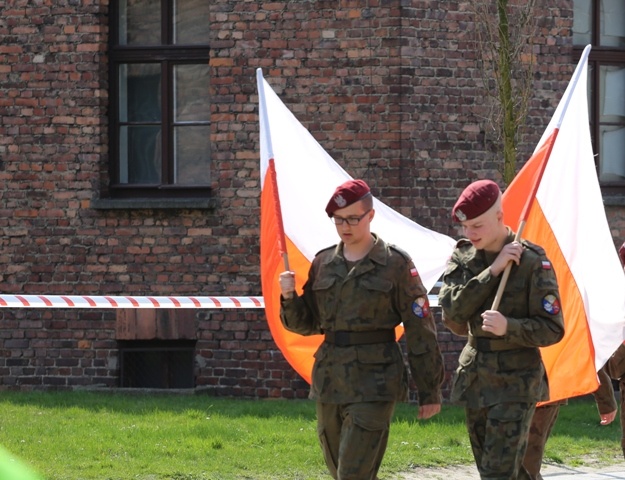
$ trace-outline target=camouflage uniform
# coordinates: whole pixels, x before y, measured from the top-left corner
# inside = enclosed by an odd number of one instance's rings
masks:
[[[408,362],[418,390],[420,404],[440,404],[442,400],[440,390],[444,373],[442,358],[437,341],[435,324],[427,303],[427,293],[409,256],[374,235],[375,243],[370,252],[350,270],[343,255],[343,243],[319,252],[313,261],[301,296],[281,300],[281,320],[286,329],[304,335],[325,333],[326,338],[315,354],[310,397],[317,401],[318,434],[328,468],[335,479],[375,479],[384,453],[395,402],[408,399],[408,377],[400,346],[394,339],[394,328],[403,322],[406,336]],[[363,344],[357,343],[367,336],[371,337]]]
[[[621,444],[624,456],[625,458],[625,344],[623,342],[610,358],[604,367],[606,371],[612,379],[619,381],[620,409],[620,418],[622,434],[621,437]]]
[[[508,320],[507,332],[503,337],[498,337],[482,330],[481,314],[492,307],[500,279],[491,275],[489,268],[498,254],[476,249],[468,240],[462,239],[457,244],[443,278],[443,284],[439,293],[439,303],[443,309],[443,321],[453,331],[466,331],[470,337],[460,356],[451,394],[452,401],[465,406],[472,449],[481,478],[508,480],[528,477],[522,465],[530,423],[536,402],[549,400],[547,379],[538,347],[554,344],[561,340],[564,334],[564,325],[559,304],[559,292],[555,275],[543,249],[523,240],[524,251],[519,266],[514,263],[498,309]],[[508,229],[507,243],[514,241],[514,233]]]

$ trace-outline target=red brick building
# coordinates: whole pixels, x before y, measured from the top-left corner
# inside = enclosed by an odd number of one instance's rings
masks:
[[[366,178],[379,198],[406,216],[431,229],[457,236],[448,213],[460,190],[473,179],[488,177],[499,179],[499,162],[485,134],[485,94],[476,50],[475,21],[470,2],[426,0],[316,0],[261,2],[242,0],[11,0],[0,4],[0,293],[24,294],[260,296],[259,245],[259,131],[255,71],[258,67],[286,104],[335,160],[354,176]],[[307,385],[293,372],[271,339],[262,310],[220,310],[137,312],[93,309],[0,309],[0,389],[69,388],[81,386],[199,388],[214,394],[253,397],[306,397]],[[592,0],[537,2],[538,33],[533,51],[537,62],[527,133],[518,158],[527,159],[547,125],[573,71],[581,46],[593,42],[593,132],[620,131],[625,123],[622,82],[617,112],[605,117],[599,108],[610,93],[604,75],[620,71],[625,63],[624,42],[617,23]],[[599,163],[607,213],[616,245],[625,240],[625,174],[604,170],[600,156]],[[440,327],[449,373],[454,369],[460,342]],[[598,141],[597,151],[615,152]]]

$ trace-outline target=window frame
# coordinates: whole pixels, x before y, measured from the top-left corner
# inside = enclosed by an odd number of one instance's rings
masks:
[[[599,175],[599,161],[601,153],[601,146],[599,141],[601,124],[600,119],[600,94],[598,86],[600,82],[600,66],[620,66],[625,68],[625,48],[620,49],[615,47],[600,46],[601,24],[601,0],[590,0],[592,5],[591,12],[592,16],[591,23],[591,49],[588,60],[589,68],[589,86],[590,92],[589,117],[592,143],[597,172]],[[625,190],[625,179],[621,181],[602,181],[599,176],[600,185],[603,192],[607,194],[623,194]],[[586,45],[579,45],[573,44],[573,61],[578,62]],[[625,152],[622,160],[625,162]]]
[[[118,41],[119,37],[119,0],[112,0],[110,6],[109,73],[109,197],[119,199],[146,198],[162,199],[199,198],[211,198],[211,185],[178,185],[171,183],[174,176],[174,101],[173,78],[175,66],[186,65],[209,64],[210,56],[210,45],[173,45],[174,30],[173,13],[174,0],[161,0],[161,37],[166,42],[160,45],[138,46],[120,45]],[[161,68],[161,124],[162,128],[161,143],[162,160],[161,165],[161,184],[120,183],[120,140],[119,101],[120,88],[119,69],[121,65],[133,63],[158,63]],[[210,127],[211,123],[210,119],[196,124]]]

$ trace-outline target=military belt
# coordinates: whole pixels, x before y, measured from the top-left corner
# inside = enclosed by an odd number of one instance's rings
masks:
[[[341,347],[348,346],[395,342],[395,330],[375,330],[373,331],[325,331],[325,342]]]
[[[510,343],[505,340],[501,339],[469,336],[468,343],[470,345],[478,351],[481,352],[491,352],[511,350],[521,349],[526,347],[516,344]]]

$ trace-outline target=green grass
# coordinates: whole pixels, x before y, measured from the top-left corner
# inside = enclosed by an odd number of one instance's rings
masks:
[[[31,466],[48,480],[109,479],[159,480],[300,479],[328,479],[316,436],[315,409],[312,401],[280,400],[237,400],[195,395],[147,395],[83,392],[27,393],[1,392],[0,397],[0,444]],[[428,421],[417,421],[415,405],[400,404],[396,411],[380,478],[390,479],[414,466],[469,464],[473,462],[464,423],[464,412],[459,408],[445,405],[441,414]],[[608,464],[622,460],[618,420],[608,427],[600,427],[594,401],[572,401],[561,409],[560,416],[547,447],[546,461],[576,465],[592,459]]]

